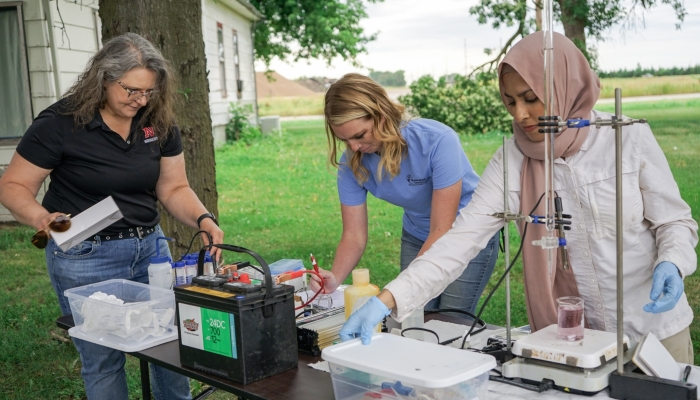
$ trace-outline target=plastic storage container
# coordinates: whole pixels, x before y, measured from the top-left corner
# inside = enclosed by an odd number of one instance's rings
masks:
[[[119,350],[128,352],[139,351],[163,343],[178,339],[177,328],[174,324],[175,308],[175,300],[173,291],[123,279],[114,279],[66,290],[64,294],[68,298],[75,325],[69,332],[71,336]],[[97,292],[112,295],[118,299],[123,300],[124,304],[120,305],[89,297]]]
[[[295,271],[299,270],[304,269],[303,261],[299,259],[281,259],[269,265],[271,275],[278,275],[285,272],[291,271]]]
[[[484,400],[488,398],[488,379],[489,371],[496,366],[495,358],[489,355],[465,351],[454,348],[383,333],[375,333],[370,345],[365,346],[357,339],[325,348],[322,352],[322,358],[329,362],[333,386],[336,400],[357,400],[377,398],[388,399],[406,399],[445,400],[457,399],[470,400]]]

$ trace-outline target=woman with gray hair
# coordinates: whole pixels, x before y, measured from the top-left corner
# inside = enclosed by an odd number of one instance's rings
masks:
[[[209,213],[188,184],[180,134],[172,110],[175,94],[173,74],[168,63],[151,43],[137,34],[129,33],[110,39],[90,60],[86,69],[63,97],[38,115],[23,137],[7,169],[0,179],[0,201],[20,223],[35,227],[38,231],[31,240],[34,245],[45,250],[49,276],[64,315],[71,313],[64,290],[110,279],[125,279],[148,284],[147,266],[159,245],[161,255],[171,255],[166,242],[157,243],[156,237],[163,236],[157,202],[184,224],[207,232],[215,243],[222,243],[223,234],[214,217]],[[91,399],[128,399],[128,393],[124,368],[125,357],[122,352],[78,339],[72,339],[80,355],[87,397]],[[47,234],[69,215],[76,215],[111,195],[124,217],[87,240],[65,252]],[[188,378],[152,365],[152,387],[156,399],[190,399]],[[36,195],[48,175],[52,179],[41,204],[37,202]]]

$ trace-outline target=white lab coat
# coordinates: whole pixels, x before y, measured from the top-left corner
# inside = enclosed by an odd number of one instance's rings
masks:
[[[653,314],[643,311],[643,306],[650,301],[653,268],[663,261],[670,261],[678,267],[684,278],[696,270],[697,223],[693,220],[689,206],[682,199],[665,157],[647,124],[636,124],[623,128],[623,159],[624,299],[625,334],[635,341],[651,330],[659,339],[666,339],[689,326],[694,316],[684,293],[674,309],[664,313]],[[572,214],[572,229],[566,233],[570,258],[580,295],[584,298],[586,319],[593,330],[616,331],[616,269],[615,132],[611,127],[591,128],[588,137],[574,157],[554,160],[554,188],[562,199],[565,214]],[[503,221],[490,215],[504,210],[503,197],[502,147],[496,153],[485,170],[471,202],[461,211],[451,229],[386,287],[394,296],[397,306],[392,315],[399,321],[440,293],[451,282],[459,276],[467,264],[503,225]],[[511,211],[520,211],[520,179],[523,156],[511,137],[509,144],[509,195]],[[593,111],[592,118],[610,118],[611,114]]]

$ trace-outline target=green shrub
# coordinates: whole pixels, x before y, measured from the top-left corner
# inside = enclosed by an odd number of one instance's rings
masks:
[[[253,112],[252,105],[248,104],[243,106],[236,103],[230,103],[229,112],[231,114],[231,118],[225,128],[226,136],[226,141],[230,143],[239,141],[248,144],[257,138],[262,137],[261,131],[256,127],[249,124],[249,117]]]
[[[436,81],[430,76],[424,76],[415,81],[410,85],[411,93],[400,97],[399,101],[407,106],[409,112],[414,115],[439,121],[451,127],[459,133],[478,134],[494,131],[510,132],[512,119],[501,101],[497,83],[497,76],[493,73],[479,73],[473,79],[458,75],[444,76]]]

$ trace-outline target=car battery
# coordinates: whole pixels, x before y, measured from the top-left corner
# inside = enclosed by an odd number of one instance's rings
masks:
[[[182,366],[221,376],[244,385],[296,367],[298,363],[298,351],[294,313],[294,287],[285,284],[273,285],[271,279],[259,285],[237,282],[230,282],[223,276],[200,276],[194,278],[191,284],[182,285],[174,288],[178,320],[180,358]],[[270,273],[267,264],[256,255],[264,270],[266,276]],[[238,247],[227,245],[213,245],[221,248]]]

